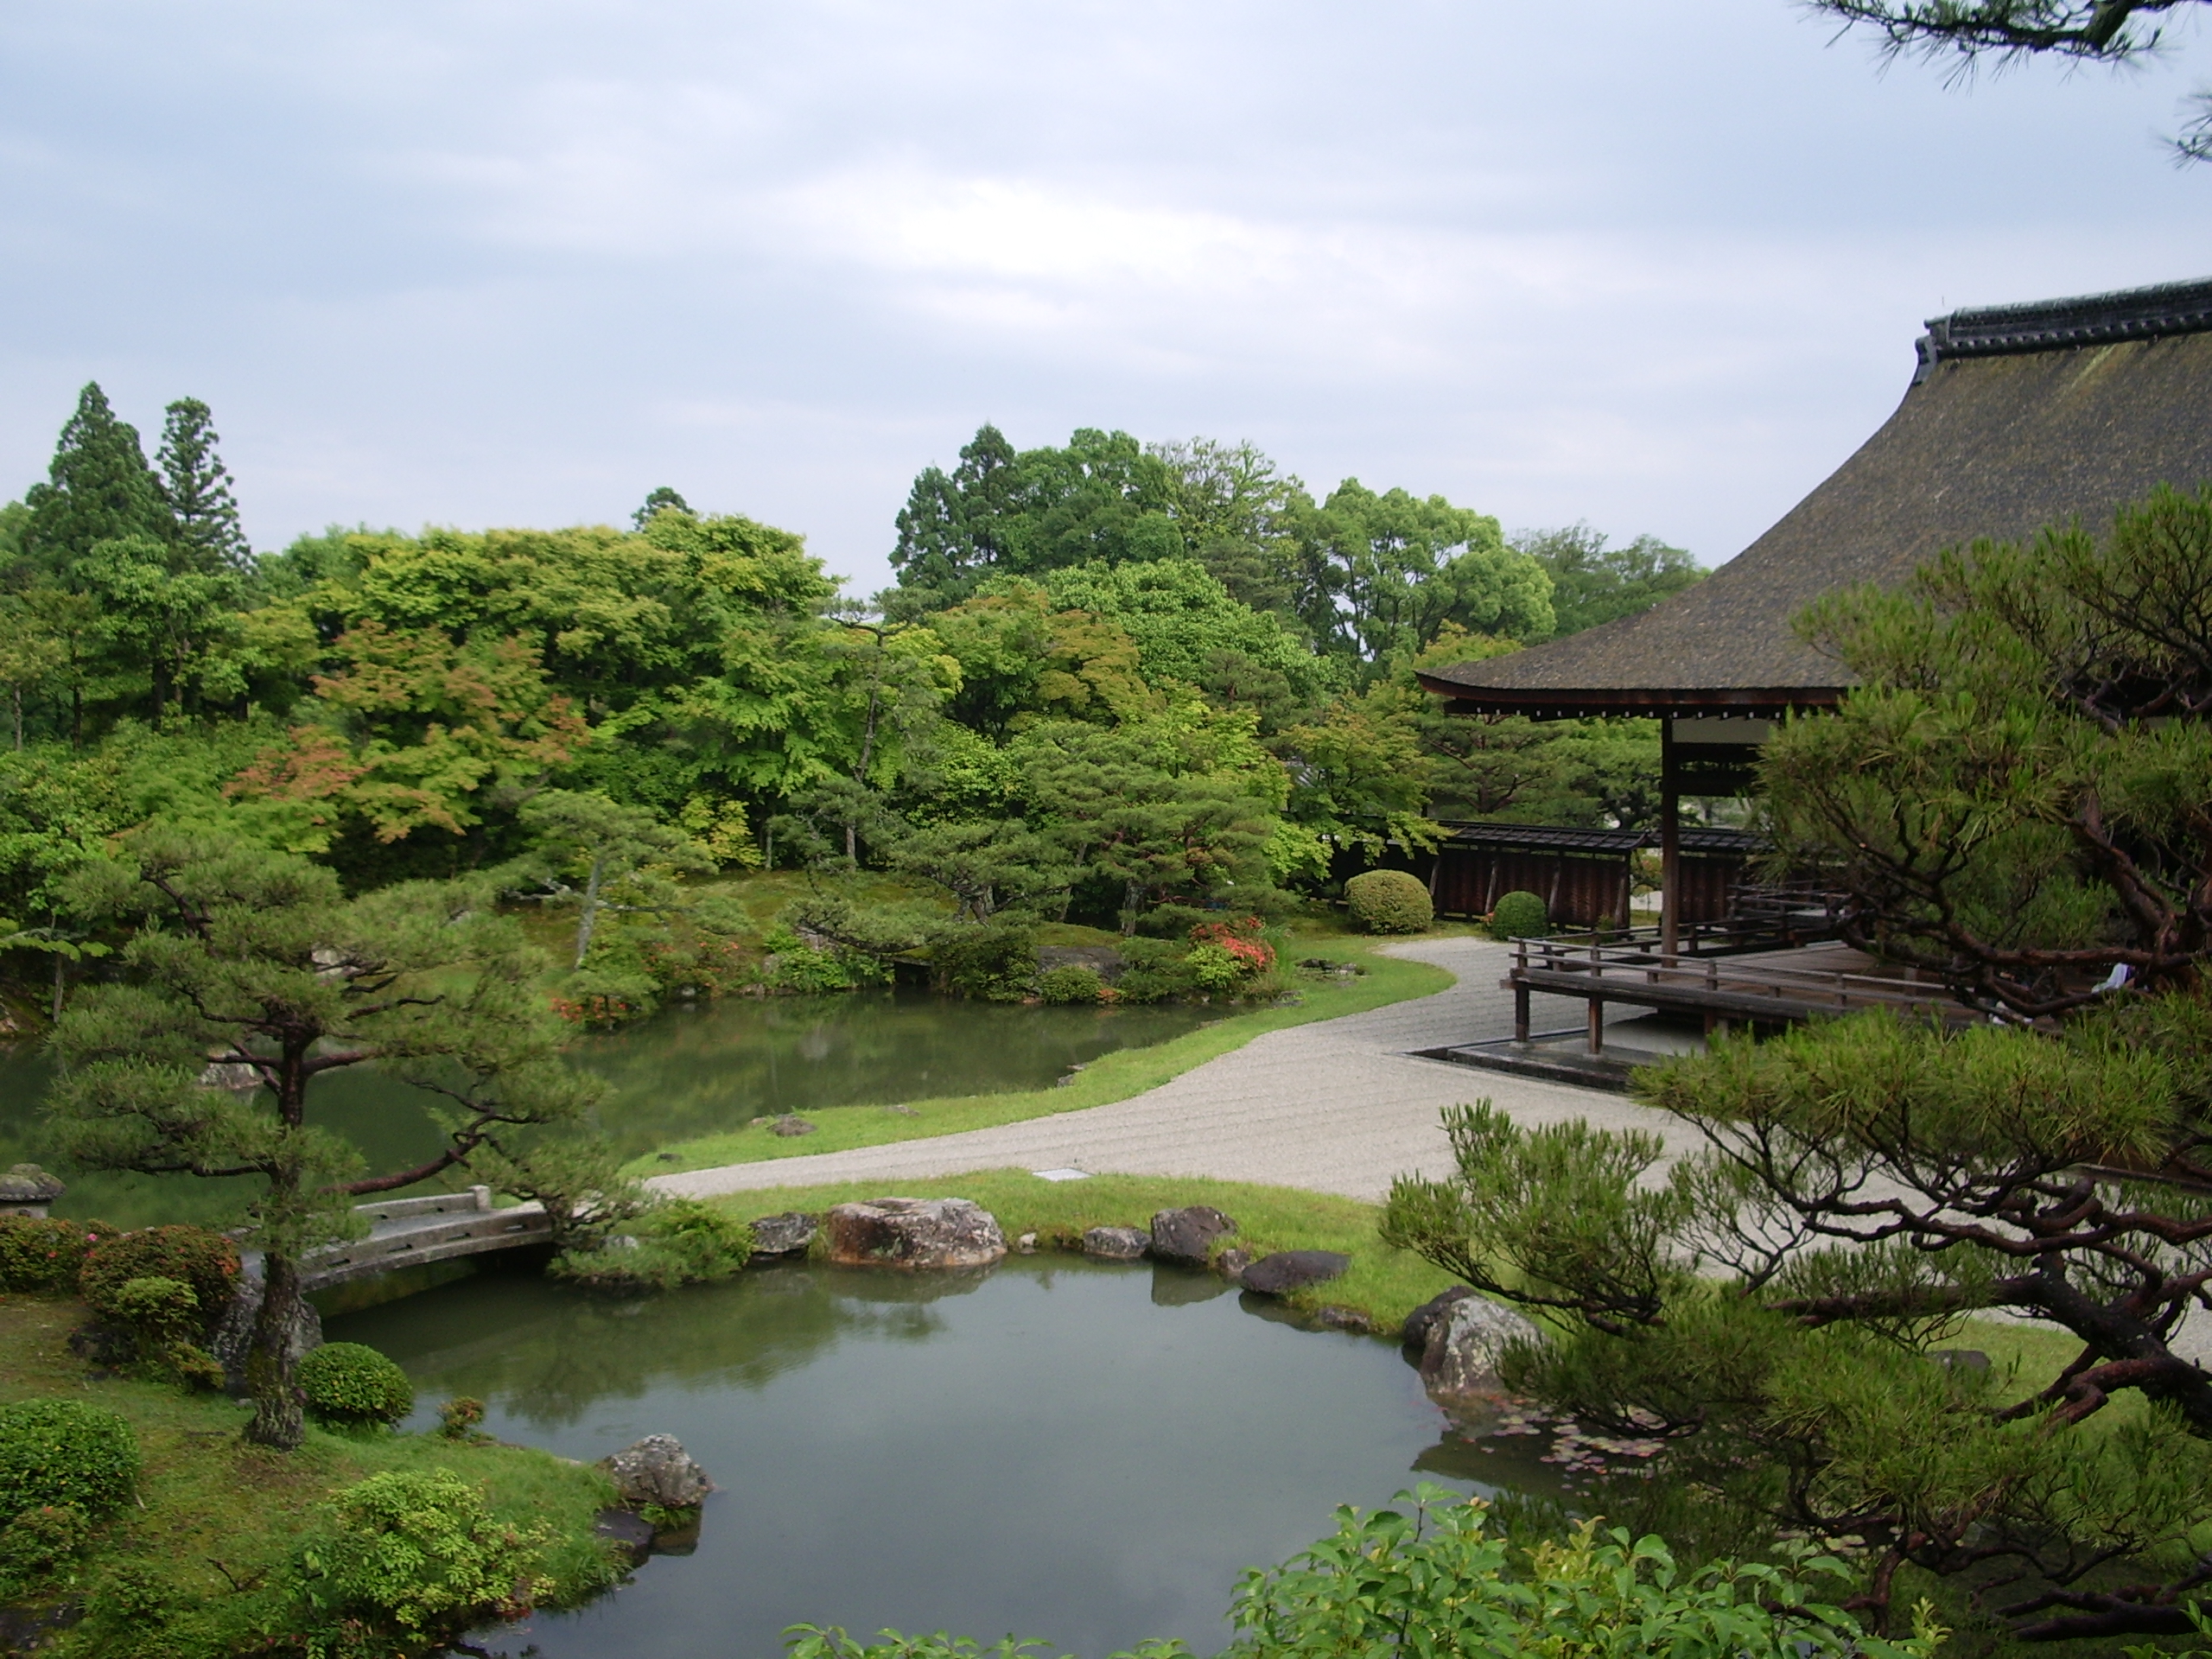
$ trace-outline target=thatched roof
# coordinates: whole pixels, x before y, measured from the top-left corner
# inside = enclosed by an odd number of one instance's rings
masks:
[[[1985,536],[2015,540],[2070,518],[2095,530],[2161,482],[2190,489],[2212,480],[2212,279],[2069,300],[1960,311],[1929,322],[1914,378],[1896,413],[1844,465],[1749,548],[1704,581],[1648,612],[1522,652],[1424,674],[1422,683],[1468,713],[1513,711],[1554,716],[1607,712],[1760,714],[1832,702],[1848,680],[1842,668],[1796,638],[1789,620],[1820,594],[1861,583],[1897,584],[1934,553]]]

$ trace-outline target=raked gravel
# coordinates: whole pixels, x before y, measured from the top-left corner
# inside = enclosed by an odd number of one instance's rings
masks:
[[[1419,1058],[1410,1052],[1509,1034],[1511,998],[1500,988],[1510,947],[1476,938],[1447,938],[1389,946],[1390,953],[1443,967],[1459,977],[1451,989],[1371,1011],[1267,1033],[1154,1089],[1121,1102],[991,1128],[834,1153],[777,1159],[655,1177],[651,1184],[670,1192],[702,1198],[750,1190],[859,1180],[895,1183],[1000,1167],[1198,1178],[1286,1185],[1379,1202],[1399,1173],[1446,1174],[1452,1166],[1439,1109],[1484,1097],[1530,1127],[1581,1116],[1603,1126],[1645,1128],[1663,1136],[1673,1151],[1688,1150],[1694,1135],[1673,1120],[1611,1094]],[[1583,1005],[1560,1001],[1550,1023],[1578,1023]]]

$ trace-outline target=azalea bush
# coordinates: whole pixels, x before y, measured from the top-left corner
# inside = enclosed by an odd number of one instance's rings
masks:
[[[41,1294],[64,1293],[74,1287],[88,1249],[111,1230],[100,1223],[11,1216],[0,1217],[0,1291]]]

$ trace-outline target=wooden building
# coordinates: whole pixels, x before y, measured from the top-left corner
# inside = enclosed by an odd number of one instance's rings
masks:
[[[1959,311],[1929,321],[1904,398],[1889,420],[1835,472],[1751,545],[1704,581],[1647,612],[1535,648],[1423,674],[1422,683],[1468,716],[1655,715],[1662,721],[1663,950],[1671,957],[1691,906],[1709,902],[1690,874],[1678,807],[1681,796],[1738,794],[1749,787],[1758,747],[1789,712],[1832,708],[1850,683],[1841,666],[1798,638],[1791,620],[1818,596],[1856,584],[1897,585],[1935,553],[1981,537],[2025,539],[2047,525],[2076,520],[2094,531],[2161,483],[2193,490],[2212,480],[2212,279],[2044,302]]]
[[[1660,842],[1656,832],[1451,821],[1449,832],[1438,845],[1430,887],[1436,912],[1442,916],[1486,916],[1504,893],[1524,890],[1543,899],[1552,922],[1567,927],[1626,926],[1631,908],[1634,855]],[[1732,894],[1744,881],[1758,838],[1733,830],[1694,829],[1680,832],[1678,875],[1681,887],[1680,917],[1685,925],[1721,921],[1729,912]]]

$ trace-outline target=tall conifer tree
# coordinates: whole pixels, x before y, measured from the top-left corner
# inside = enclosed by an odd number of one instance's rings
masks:
[[[162,487],[174,518],[176,542],[188,565],[203,573],[246,569],[252,557],[241,525],[229,474],[217,451],[219,437],[212,424],[212,411],[203,401],[188,397],[168,404],[162,442],[157,455]]]
[[[58,575],[100,542],[139,535],[168,542],[175,528],[161,485],[144,459],[137,429],[117,417],[97,382],[86,385],[74,413],[62,429],[47,483],[34,486],[24,498],[30,514],[23,536],[25,553],[48,572]]]

